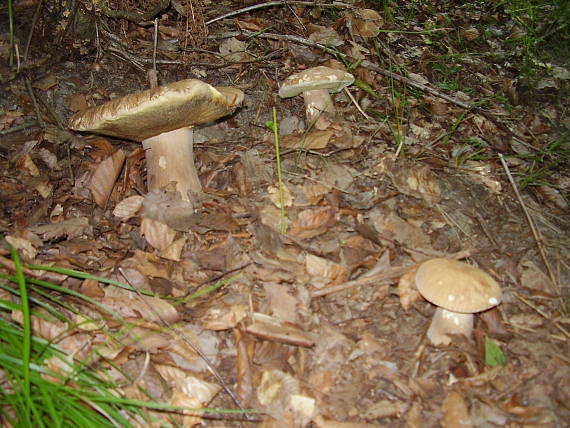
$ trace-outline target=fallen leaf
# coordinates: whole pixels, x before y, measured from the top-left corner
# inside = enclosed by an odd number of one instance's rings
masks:
[[[417,265],[416,265],[401,277],[398,283],[398,291],[401,307],[406,311],[417,301],[422,299],[420,294],[416,287],[416,277]]]
[[[316,150],[325,148],[334,134],[334,130],[317,130],[301,134],[293,134],[282,136],[280,140],[283,147],[292,148],[301,148],[307,150]]]
[[[458,391],[452,390],[445,399],[442,406],[442,412],[443,414],[441,422],[442,427],[447,428],[469,428],[473,427],[467,406],[462,394]]]
[[[312,254],[307,254],[305,258],[305,267],[308,273],[313,279],[312,284],[318,288],[321,288],[326,285],[332,285],[341,283],[347,280],[349,273],[346,268],[338,264],[324,258],[316,256]],[[316,281],[317,277],[321,279],[321,282]]]
[[[109,197],[110,196],[116,181],[120,173],[126,157],[124,152],[119,149],[111,156],[101,162],[94,171],[88,186],[92,193],[94,200],[100,208],[104,208]]]
[[[114,209],[113,212],[114,215],[119,218],[123,221],[126,221],[133,217],[137,215],[138,211],[142,208],[144,197],[139,195],[134,195],[124,199],[117,204]]]
[[[84,234],[92,236],[92,228],[87,217],[76,217],[63,221],[62,222],[30,227],[31,231],[41,236],[45,240],[57,239],[64,237],[71,239],[84,235]]]
[[[324,233],[331,229],[336,223],[336,209],[333,207],[319,207],[317,208],[312,208],[301,211],[295,220],[291,223],[290,230],[290,235],[301,240],[309,239]]]

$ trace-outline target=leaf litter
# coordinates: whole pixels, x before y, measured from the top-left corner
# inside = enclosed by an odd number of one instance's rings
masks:
[[[109,3],[126,13],[118,20],[106,6],[95,12],[109,25],[96,40],[90,31],[67,34],[43,15],[36,24],[62,38],[70,52],[50,59],[32,42],[31,88],[27,88],[23,78],[0,72],[8,87],[0,103],[0,230],[3,235],[0,252],[3,274],[15,271],[7,249],[14,246],[28,264],[77,269],[100,279],[26,269],[29,278],[42,278],[87,297],[86,301],[52,289],[66,320],[57,319],[38,306],[32,317],[34,334],[52,342],[116,383],[116,394],[142,401],[150,400],[195,409],[184,413],[152,412],[156,420],[182,426],[345,427],[420,427],[564,426],[570,417],[569,296],[568,117],[568,64],[540,65],[536,88],[515,64],[530,59],[508,47],[519,30],[509,5],[495,6],[491,15],[479,4],[390,5],[372,10],[376,2],[274,5],[235,12],[236,16],[217,20],[236,6],[226,2],[206,7],[200,2],[183,1],[162,12],[157,50],[159,79],[164,83],[192,76],[219,86],[237,85],[247,94],[243,108],[221,124],[196,130],[198,173],[206,191],[190,201],[171,200],[169,185],[158,194],[146,194],[143,150],[132,142],[69,133],[60,123],[78,109],[146,88],[154,35],[150,27],[137,24],[145,6],[117,0]],[[432,346],[425,337],[434,309],[415,289],[415,271],[423,260],[461,257],[488,273],[503,286],[503,300],[497,308],[477,316],[472,338],[456,335],[448,346]],[[335,96],[336,112],[326,130],[314,130],[305,119],[303,101],[277,98],[278,84],[291,74],[324,63],[353,72],[358,84]],[[272,133],[265,126],[274,105],[283,121],[282,151],[275,153]],[[286,233],[281,233],[281,209],[275,158],[279,154],[283,171]],[[257,410],[249,421],[231,414],[196,411],[209,407]],[[197,50],[176,35],[193,19],[204,24],[192,38]],[[523,195],[518,200],[496,153],[503,153]],[[531,232],[520,203],[529,209],[539,238]],[[52,359],[46,363],[57,373],[66,369]],[[22,323],[20,311],[2,315]],[[30,12],[17,7],[18,20]]]

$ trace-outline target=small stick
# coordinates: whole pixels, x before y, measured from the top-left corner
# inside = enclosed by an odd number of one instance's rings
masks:
[[[361,114],[368,120],[372,120],[372,118],[365,113],[360,106],[346,86],[344,89],[344,90],[356,107]]]
[[[239,9],[225,14],[212,19],[206,22],[205,25],[209,25],[215,22],[234,16],[242,14],[247,13],[253,10],[275,6],[279,6],[298,5],[316,7],[325,7],[344,8],[349,9],[353,7],[343,3],[338,2],[334,2],[327,4],[322,4],[313,2],[305,1],[296,1],[278,0],[276,1],[271,1],[250,6]]]
[[[543,262],[546,268],[551,281],[558,289],[560,292],[560,286],[548,262],[542,241],[541,235],[536,227],[532,218],[523,200],[516,183],[503,156],[499,152],[498,156],[505,171],[509,181],[515,193],[519,203],[524,213],[534,238]]]
[[[154,37],[153,50],[152,65],[153,63],[152,69],[148,70],[147,75],[149,80],[149,84],[151,89],[156,89],[158,85],[158,75],[156,65],[157,50],[158,36],[158,18],[155,18],[154,23]]]
[[[367,60],[360,61],[359,66],[369,69],[427,93],[443,99],[451,103],[468,110],[478,110],[477,108],[456,98],[440,92],[421,83],[384,69]],[[352,60],[352,57],[339,51],[333,51],[330,47],[298,36],[288,35],[242,30],[223,34],[223,38],[234,37],[240,35],[245,35],[250,37],[254,37],[289,41],[324,50],[324,51],[337,56],[345,60]],[[479,111],[483,114],[485,112]]]
[[[554,326],[560,330],[567,339],[570,339],[570,333],[563,328],[558,322],[554,321],[545,313],[542,310],[531,303],[526,299],[518,293],[514,293],[516,297],[529,307],[534,310],[541,316],[548,321],[551,321],[554,325]]]
[[[45,123],[42,117],[41,116],[41,111],[32,87],[30,80],[26,77],[24,80],[26,88],[29,94],[32,101],[32,102],[38,123],[42,129],[45,129]]]
[[[31,43],[33,36],[34,30],[35,28],[40,15],[40,13],[42,6],[43,0],[39,0],[33,15],[32,22],[30,27],[30,31],[27,38],[23,56],[23,63],[25,64],[27,61],[28,54]]]
[[[381,282],[386,282],[391,283],[393,282],[411,269],[414,265],[407,266],[393,267],[379,273],[370,276],[366,276],[366,273],[358,279],[347,282],[312,292],[310,297],[320,297],[361,286],[373,284],[377,285]],[[465,250],[450,255],[447,257],[454,259],[462,259],[471,256],[474,251],[472,250]],[[385,284],[385,288],[389,287],[389,285]]]

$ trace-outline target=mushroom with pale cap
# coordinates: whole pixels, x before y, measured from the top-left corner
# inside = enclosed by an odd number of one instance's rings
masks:
[[[452,341],[448,334],[460,334],[470,337],[473,327],[473,314],[487,310],[501,303],[502,293],[501,288],[491,276],[479,269],[462,262],[440,258],[429,260],[421,264],[416,273],[416,286],[421,295],[427,300],[438,307],[434,315],[427,334],[429,340],[435,345],[447,345]]]
[[[305,103],[306,115],[309,124],[313,124],[318,129],[326,129],[329,123],[323,118],[322,113],[335,114],[335,108],[330,93],[338,92],[354,83],[354,76],[344,71],[324,66],[317,66],[290,76],[282,83],[279,92],[280,98],[288,98],[302,94]]]
[[[135,141],[142,141],[146,154],[148,186],[149,192],[159,190],[172,182],[183,200],[190,200],[188,192],[200,192],[202,188],[195,167],[193,153],[193,136],[192,127],[217,120],[232,113],[243,102],[244,95],[242,91],[236,88],[224,87],[214,87],[197,79],[188,79],[122,97],[77,113],[70,118],[69,127],[74,130],[92,132]]]

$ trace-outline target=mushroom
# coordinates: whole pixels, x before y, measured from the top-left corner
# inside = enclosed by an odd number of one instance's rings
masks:
[[[322,114],[327,113],[334,116],[335,108],[330,93],[338,92],[355,82],[354,76],[344,71],[324,66],[318,66],[290,76],[282,83],[279,92],[280,98],[288,98],[302,94],[305,103],[307,120],[310,126],[314,123],[315,128],[322,130],[328,128],[328,121],[323,118]]]
[[[240,89],[225,87],[214,87],[199,80],[188,79],[122,97],[77,113],[69,121],[69,129],[97,133],[130,140],[141,141],[146,152],[148,186],[149,192],[157,191],[172,182],[183,200],[190,200],[189,192],[200,192],[202,188],[194,163],[192,127],[214,121],[233,112],[243,100],[244,94]]]
[[[473,327],[473,314],[487,310],[499,304],[502,297],[501,288],[491,276],[479,269],[462,262],[441,258],[437,258],[422,263],[417,270],[415,279],[417,288],[421,295],[427,300],[438,307],[434,315],[427,334],[428,339],[435,345],[447,345],[452,341],[448,334],[460,334],[470,337]]]

